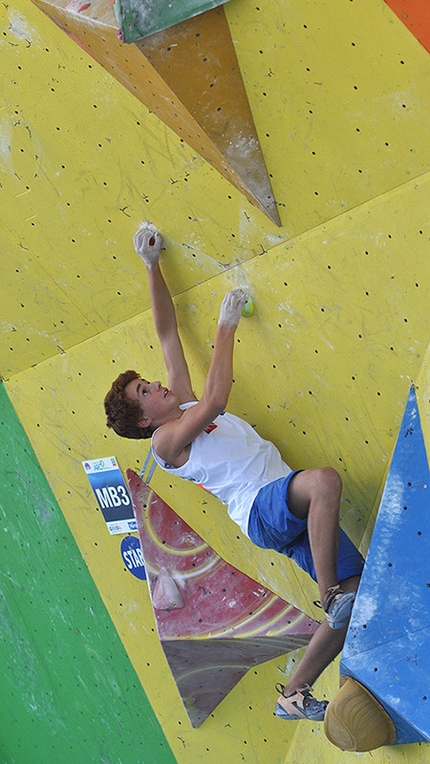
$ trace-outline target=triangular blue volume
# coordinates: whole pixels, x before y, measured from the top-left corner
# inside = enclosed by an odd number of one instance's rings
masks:
[[[369,550],[341,659],[340,673],[352,677],[365,686],[387,711],[396,726],[397,735],[396,744],[430,742],[430,483],[428,463],[415,392],[413,387],[410,392],[395,448],[373,533]]]

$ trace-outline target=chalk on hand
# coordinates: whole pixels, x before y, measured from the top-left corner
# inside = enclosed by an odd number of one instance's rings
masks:
[[[153,223],[149,221],[145,221],[143,222],[142,222],[139,230],[145,230],[154,234],[159,233],[158,230]],[[155,244],[155,236],[151,236],[149,241],[149,245],[152,246]]]
[[[254,310],[254,305],[251,297],[248,294],[248,296],[243,307],[241,312],[243,317],[249,317],[253,314]]]
[[[159,232],[155,225],[151,222],[149,221],[145,221],[140,224],[140,229],[144,229],[150,231],[154,233],[158,233]]]

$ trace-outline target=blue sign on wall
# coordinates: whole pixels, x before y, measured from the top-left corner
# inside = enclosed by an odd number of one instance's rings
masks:
[[[146,580],[146,572],[144,564],[144,559],[139,540],[136,536],[126,536],[122,539],[120,548],[123,561],[130,572],[136,577],[142,580]]]

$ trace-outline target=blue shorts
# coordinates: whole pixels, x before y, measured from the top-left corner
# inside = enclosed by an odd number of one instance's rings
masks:
[[[307,519],[303,520],[293,515],[288,508],[288,488],[290,479],[301,470],[293,471],[287,476],[274,481],[260,489],[253,503],[250,514],[248,528],[248,534],[251,541],[258,546],[267,549],[272,549],[291,558],[316,581],[316,577],[307,529]],[[341,528],[340,533],[338,560],[338,582],[352,576],[361,575],[364,565],[364,558]]]

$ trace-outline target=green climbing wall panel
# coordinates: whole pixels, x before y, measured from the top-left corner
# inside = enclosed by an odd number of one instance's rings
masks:
[[[2,700],[0,706],[0,764],[73,764],[77,761],[116,764],[126,761],[142,764],[175,764],[175,759],[145,695],[32,449],[9,401],[4,386],[0,384],[0,418],[2,437],[2,458],[0,470],[0,515],[1,529],[0,672],[2,679]]]
[[[121,36],[124,42],[131,43],[172,26],[225,3],[228,0],[115,0],[114,8],[120,30]]]

